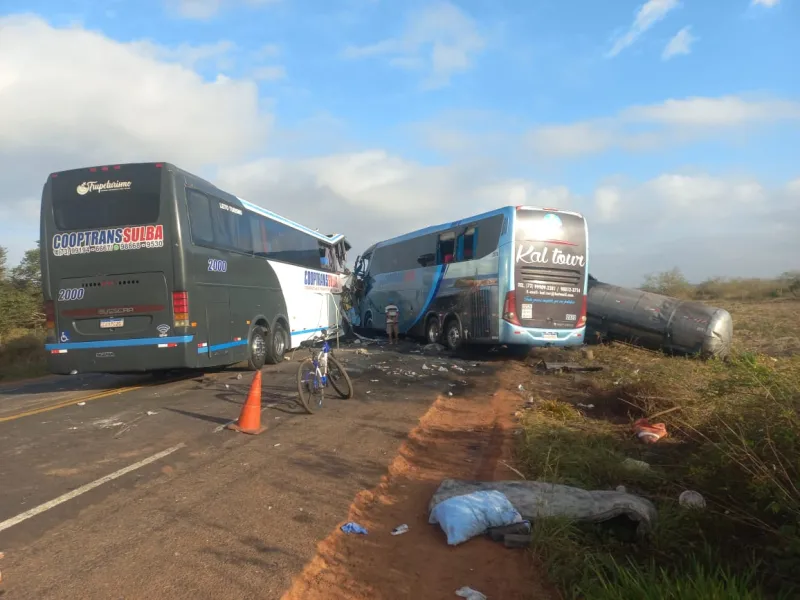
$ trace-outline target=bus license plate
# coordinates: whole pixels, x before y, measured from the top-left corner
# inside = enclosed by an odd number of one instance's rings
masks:
[[[543,334],[543,338],[546,339],[550,340],[557,339],[557,337],[558,337],[556,332],[544,332]]]
[[[100,322],[100,328],[108,329],[113,328],[120,328],[124,326],[124,319],[102,319]]]

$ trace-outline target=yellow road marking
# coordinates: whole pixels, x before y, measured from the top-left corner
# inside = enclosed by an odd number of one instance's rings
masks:
[[[185,377],[172,379],[159,382],[156,384],[146,384],[135,386],[130,386],[113,389],[86,396],[64,401],[59,403],[38,408],[4,417],[0,417],[0,423],[16,420],[24,417],[31,416],[85,402],[97,400],[111,396],[134,391],[155,385],[164,385],[185,379]]]

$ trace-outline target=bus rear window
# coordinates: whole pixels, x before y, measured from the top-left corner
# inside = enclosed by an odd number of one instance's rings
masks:
[[[132,165],[121,170],[92,172],[86,169],[59,173],[52,181],[52,201],[54,220],[58,229],[62,231],[145,225],[158,222],[160,210],[161,169],[157,169],[152,165]]]

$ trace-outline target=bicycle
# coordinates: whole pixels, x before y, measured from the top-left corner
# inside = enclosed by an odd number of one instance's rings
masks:
[[[327,330],[322,330],[321,334],[303,342],[298,347],[309,349],[310,357],[301,362],[297,372],[297,384],[300,404],[308,414],[313,414],[314,410],[321,408],[324,400],[324,389],[330,384],[342,399],[353,398],[353,388],[351,380],[347,372],[340,362],[332,354],[332,350],[327,341]],[[322,349],[315,355],[313,345],[321,339],[323,343]],[[316,406],[312,406],[312,396],[317,396]]]

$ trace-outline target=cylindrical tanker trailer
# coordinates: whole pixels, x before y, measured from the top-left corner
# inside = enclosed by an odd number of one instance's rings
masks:
[[[607,284],[599,281],[590,275],[587,310],[587,328],[586,341],[592,343],[596,338],[624,341],[647,348],[682,354],[698,354],[704,358],[715,357],[724,358],[730,351],[732,342],[733,326],[731,315],[724,309],[712,307],[696,301],[685,301],[663,295]]]

